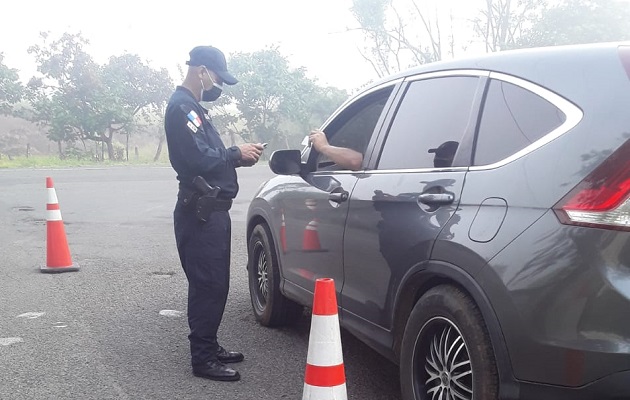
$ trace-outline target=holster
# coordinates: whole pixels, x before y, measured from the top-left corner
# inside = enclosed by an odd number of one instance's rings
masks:
[[[194,190],[184,187],[179,187],[178,198],[182,203],[184,207],[189,208],[195,205],[199,197],[199,194]]]
[[[207,195],[203,195],[197,199],[195,213],[196,211],[196,217],[201,221],[206,222],[209,218],[211,213],[215,211],[227,211],[231,208],[232,202],[231,200],[218,199],[216,196]]]
[[[221,188],[210,186],[201,176],[197,176],[193,180],[194,189],[189,188],[181,184],[178,196],[184,207],[195,212],[196,218],[201,221],[207,222],[212,212],[217,211],[227,211],[231,208],[232,200],[221,199],[217,197]]]

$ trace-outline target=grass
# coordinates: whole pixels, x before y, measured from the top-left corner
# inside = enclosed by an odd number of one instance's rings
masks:
[[[28,157],[22,156],[13,157],[11,161],[7,156],[3,155],[0,159],[0,169],[40,168],[62,168],[85,167],[120,166],[147,165],[170,166],[167,153],[162,152],[160,159],[157,162],[153,161],[153,157],[144,157],[140,156],[137,158],[131,156],[129,161],[113,161],[109,160],[99,161],[84,159],[71,158],[61,159],[57,156],[32,156]],[[267,164],[268,160],[260,160],[258,164]]]
[[[10,160],[5,156],[0,157],[0,169],[25,168],[41,168],[62,167],[69,168],[73,167],[100,166],[116,166],[139,165],[168,165],[168,158],[163,154],[159,161],[154,162],[152,158],[148,158],[144,159],[140,156],[137,160],[131,156],[129,161],[113,161],[109,160],[99,161],[84,159],[71,158],[61,159],[57,156],[32,156],[28,158],[24,156],[14,157]]]

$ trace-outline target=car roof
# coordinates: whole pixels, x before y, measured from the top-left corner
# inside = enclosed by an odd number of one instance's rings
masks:
[[[535,65],[544,61],[546,64],[567,65],[567,63],[584,63],[594,59],[609,58],[617,53],[619,46],[630,46],[630,41],[620,41],[599,43],[541,47],[502,51],[476,56],[463,57],[452,60],[439,61],[422,65],[401,71],[380,79],[366,86],[365,91],[397,79],[420,74],[448,70],[475,69],[515,74],[525,78],[533,78],[537,75]]]
[[[553,91],[575,103],[583,105],[592,102],[589,98],[594,90],[625,90],[630,81],[620,61],[619,46],[630,46],[630,41],[617,41],[600,43],[542,47],[503,51],[476,56],[464,57],[452,60],[429,63],[398,72],[367,85],[346,101],[346,104],[379,86],[411,76],[440,71],[457,70],[482,70],[517,76]]]

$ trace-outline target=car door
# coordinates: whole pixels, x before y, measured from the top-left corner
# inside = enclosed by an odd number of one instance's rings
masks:
[[[406,273],[412,266],[429,259],[434,242],[448,221],[457,217],[456,212],[470,160],[473,137],[487,74],[475,71],[456,71],[419,76],[408,79],[383,128],[367,171],[360,177],[349,199],[349,210],[344,237],[344,286],[341,295],[344,325],[355,332],[382,342],[386,347],[391,339],[387,334],[392,325],[393,311],[397,290]]]
[[[285,282],[284,291],[307,301],[312,295],[315,280],[322,277],[334,279],[337,292],[341,290],[343,283],[343,236],[348,208],[348,199],[361,171],[344,170],[311,148],[303,156],[312,172],[304,173],[302,184],[289,195],[282,196],[284,217],[286,228],[286,252],[281,255]],[[382,115],[394,86],[393,82],[368,92],[353,101],[345,107],[322,128],[332,146],[350,147],[361,153],[365,153]]]

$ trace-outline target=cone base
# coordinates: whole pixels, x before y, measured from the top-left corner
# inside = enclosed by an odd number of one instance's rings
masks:
[[[79,271],[79,265],[77,264],[72,264],[72,265],[64,267],[52,267],[44,266],[40,267],[40,272],[45,273],[57,273],[68,272]]]

